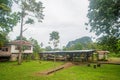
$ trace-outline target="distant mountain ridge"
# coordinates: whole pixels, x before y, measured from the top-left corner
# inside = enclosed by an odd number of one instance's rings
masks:
[[[75,45],[75,44],[79,43],[83,46],[87,44],[88,43],[92,43],[93,42],[91,38],[87,36],[80,38],[73,41],[69,41],[67,45],[66,46],[67,48],[73,46],[71,45]]]

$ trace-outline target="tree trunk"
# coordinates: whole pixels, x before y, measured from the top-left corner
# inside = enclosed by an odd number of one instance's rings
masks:
[[[23,27],[23,18],[24,10],[22,9],[21,21],[21,25],[20,36],[20,43],[19,48],[20,46],[18,57],[18,65],[21,65],[22,59],[22,39]]]

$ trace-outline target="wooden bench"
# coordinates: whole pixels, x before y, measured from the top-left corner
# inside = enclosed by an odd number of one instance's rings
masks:
[[[57,68],[46,71],[45,70],[42,74],[48,75],[55,72],[60,70],[64,68],[63,66],[59,66],[61,67],[57,67]]]

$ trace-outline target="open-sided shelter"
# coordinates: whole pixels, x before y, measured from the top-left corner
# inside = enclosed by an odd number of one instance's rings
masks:
[[[73,50],[71,51],[52,51],[44,52],[40,52],[40,58],[44,60],[55,60],[53,59],[58,60],[71,61],[83,61],[81,62],[85,61],[89,61],[93,60],[93,54],[95,50]]]

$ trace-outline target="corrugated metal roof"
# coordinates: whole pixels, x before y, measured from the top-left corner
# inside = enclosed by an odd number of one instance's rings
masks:
[[[94,52],[96,50],[72,50],[70,51],[49,51],[39,52],[42,53],[48,54],[57,53],[85,53]]]

